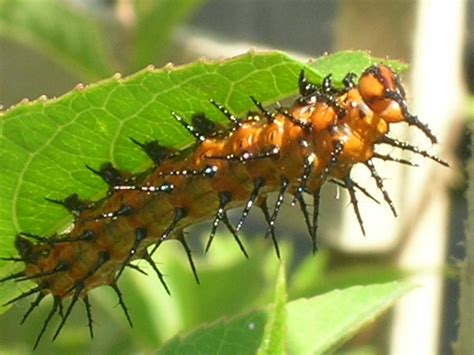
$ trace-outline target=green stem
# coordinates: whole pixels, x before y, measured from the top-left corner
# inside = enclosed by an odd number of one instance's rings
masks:
[[[460,321],[458,339],[454,347],[455,353],[460,355],[463,354],[468,354],[472,352],[474,348],[474,258],[474,161],[471,157],[467,166],[467,171],[469,178],[469,183],[467,192],[468,210],[468,218],[465,229],[466,239],[465,243],[466,255],[465,260],[461,263],[460,276],[460,299],[459,303]],[[474,135],[471,128],[471,139],[474,139]]]

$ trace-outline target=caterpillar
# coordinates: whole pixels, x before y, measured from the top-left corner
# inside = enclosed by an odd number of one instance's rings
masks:
[[[53,303],[34,344],[36,348],[54,316],[59,315],[60,320],[52,339],[57,338],[78,301],[84,302],[90,335],[94,335],[89,291],[99,286],[109,286],[115,291],[120,305],[130,325],[132,321],[117,282],[126,268],[144,272],[133,262],[142,259],[150,265],[169,294],[169,289],[152,256],[164,241],[177,239],[184,248],[195,279],[200,282],[184,232],[186,227],[204,220],[213,220],[206,250],[211,246],[218,227],[222,224],[229,230],[243,254],[249,256],[238,236],[253,206],[260,207],[268,227],[265,235],[272,240],[276,255],[281,256],[274,227],[286,193],[293,196],[292,204],[299,204],[314,253],[317,249],[317,234],[321,187],[327,182],[335,184],[348,191],[351,203],[363,234],[365,230],[357,199],[359,193],[376,200],[366,189],[351,178],[351,169],[357,165],[365,165],[370,172],[384,200],[396,217],[397,211],[374,165],[374,159],[409,165],[416,165],[407,160],[376,152],[377,145],[386,145],[425,157],[445,166],[446,162],[424,150],[389,135],[391,125],[404,122],[418,129],[434,144],[438,141],[430,129],[408,110],[405,91],[397,76],[387,65],[372,65],[358,77],[350,72],[344,79],[342,88],[335,88],[330,76],[325,77],[321,85],[310,83],[302,70],[298,80],[299,95],[291,106],[268,109],[252,96],[256,110],[242,119],[237,118],[227,108],[211,99],[211,104],[229,120],[228,126],[218,125],[199,113],[188,119],[177,112],[171,112],[172,117],[196,140],[191,148],[181,151],[168,148],[153,140],[144,142],[132,139],[151,159],[154,167],[137,175],[119,171],[110,162],[97,167],[86,166],[90,171],[104,180],[109,187],[107,195],[99,201],[82,201],[76,193],[61,200],[48,200],[65,208],[75,217],[72,227],[66,232],[46,237],[26,232],[19,233],[14,242],[19,255],[1,259],[25,264],[23,270],[5,277],[1,281],[32,281],[37,285],[8,301],[6,306],[29,296],[36,296],[22,319],[22,324],[46,296],[52,295]],[[239,207],[243,209],[237,224],[233,225],[227,216],[227,210]],[[267,195],[277,192],[277,198],[273,206],[268,206]],[[312,197],[312,209],[306,201],[305,194]]]

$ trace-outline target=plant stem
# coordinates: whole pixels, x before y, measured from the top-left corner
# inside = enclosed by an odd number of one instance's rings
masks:
[[[466,222],[465,231],[466,238],[465,242],[466,258],[461,264],[460,271],[460,295],[459,306],[460,322],[457,342],[454,345],[454,352],[459,355],[471,353],[474,348],[474,257],[474,160],[471,158],[468,163],[467,170],[469,181],[468,187],[466,195],[468,204],[468,218]],[[474,137],[471,128],[471,141]]]

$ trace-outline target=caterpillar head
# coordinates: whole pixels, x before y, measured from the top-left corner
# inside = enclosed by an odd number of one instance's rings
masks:
[[[389,123],[401,122],[407,120],[404,110],[404,106],[406,106],[405,97],[405,92],[396,75],[390,68],[384,65],[372,66],[366,69],[360,78],[358,87],[361,95],[364,101],[372,111]]]

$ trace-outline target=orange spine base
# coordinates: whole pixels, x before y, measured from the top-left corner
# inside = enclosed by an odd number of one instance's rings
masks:
[[[186,251],[195,279],[199,281],[190,251],[184,237],[183,229],[199,221],[213,219],[208,248],[219,225],[224,224],[233,235],[243,253],[248,256],[238,235],[251,208],[255,205],[262,209],[268,225],[267,236],[271,236],[278,256],[279,251],[274,229],[284,194],[289,193],[300,206],[315,252],[320,189],[325,182],[332,182],[347,189],[362,231],[364,227],[358,207],[357,191],[373,198],[364,188],[350,178],[352,166],[363,164],[368,168],[385,200],[396,216],[396,211],[373,164],[372,159],[381,159],[406,164],[411,162],[374,152],[377,144],[385,144],[429,158],[443,165],[448,164],[418,147],[388,137],[390,125],[405,122],[418,128],[432,141],[437,141],[430,130],[408,111],[403,88],[394,73],[386,65],[368,67],[355,85],[354,74],[347,75],[343,89],[337,90],[332,85],[328,76],[320,87],[309,83],[302,72],[299,81],[300,95],[291,107],[270,112],[252,97],[260,113],[239,120],[218,103],[210,102],[230,120],[230,128],[217,127],[203,116],[195,116],[190,124],[177,113],[172,113],[176,120],[196,138],[195,148],[187,152],[178,152],[162,147],[155,141],[137,142],[154,162],[154,168],[138,176],[122,173],[106,163],[99,170],[89,169],[104,179],[110,187],[108,196],[94,203],[81,201],[75,194],[62,201],[50,200],[67,208],[75,218],[72,230],[65,234],[49,238],[23,233],[17,236],[15,244],[20,256],[9,260],[22,261],[25,265],[24,270],[0,280],[33,280],[37,286],[6,303],[8,304],[31,295],[37,295],[22,321],[34,310],[45,296],[52,294],[54,302],[35,343],[36,348],[52,317],[60,312],[63,318],[53,337],[58,336],[75,304],[81,299],[85,304],[91,334],[93,334],[89,290],[106,284],[113,288],[130,324],[131,320],[117,284],[119,278],[126,267],[141,271],[132,261],[142,258],[150,264],[168,292],[163,276],[151,257],[163,241],[174,238],[180,241]],[[242,216],[235,227],[228,221],[226,210],[243,206]],[[267,206],[266,195],[277,191],[278,197],[272,209]],[[313,195],[314,207],[308,210],[303,194]],[[62,315],[63,300],[72,299]]]

